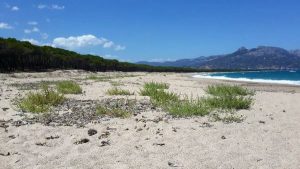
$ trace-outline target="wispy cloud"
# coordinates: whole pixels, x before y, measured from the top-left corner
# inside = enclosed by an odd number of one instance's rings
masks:
[[[125,50],[127,48],[125,46],[117,45],[116,44],[115,49],[116,51]]]
[[[66,7],[62,6],[61,6],[54,4],[50,6],[52,7],[50,8],[58,10],[62,10]]]
[[[30,21],[26,24],[31,25],[38,25],[38,22],[34,21]]]
[[[19,11],[19,7],[17,6],[12,6],[11,9],[13,11]]]
[[[34,27],[31,29],[26,29],[25,28],[24,33],[28,34],[36,32],[37,32],[41,31],[38,29],[40,28]]]
[[[0,22],[0,29],[13,29],[13,27],[6,23],[2,22]]]
[[[74,49],[86,47],[97,46],[101,46],[104,48],[111,48],[117,50],[124,50],[125,48],[125,46],[117,45],[116,46],[114,42],[102,37],[100,38],[90,34],[86,34],[88,35],[75,36],[65,37],[59,37],[54,39],[51,46],[58,47],[69,49]]]
[[[40,4],[36,7],[39,9],[49,9],[58,10],[62,10],[66,7],[64,5],[60,5],[54,4],[50,5]]]

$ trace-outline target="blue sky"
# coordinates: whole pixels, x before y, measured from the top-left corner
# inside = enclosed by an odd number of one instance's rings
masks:
[[[21,40],[27,40],[40,45],[50,45],[76,51],[80,53],[88,53],[95,54],[109,58],[114,58],[125,61],[139,61],[143,60],[154,61],[173,60],[183,58],[191,58],[216,54],[230,53],[242,46],[252,48],[261,45],[277,46],[289,49],[300,49],[300,0],[294,0],[91,0],[87,1],[79,0],[0,0],[0,37],[14,37]]]

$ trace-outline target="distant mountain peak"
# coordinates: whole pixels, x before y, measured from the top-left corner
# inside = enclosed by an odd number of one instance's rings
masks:
[[[300,50],[288,51],[282,48],[269,46],[259,46],[256,48],[248,49],[245,47],[241,47],[234,52],[230,54],[219,55],[213,56],[204,57],[200,57],[192,59],[182,59],[172,62],[165,62],[161,63],[151,62],[144,62],[144,64],[166,66],[188,67],[199,68],[224,69],[300,69]]]
[[[242,46],[243,47],[238,48],[233,54],[242,54],[248,52],[248,49],[247,48]]]

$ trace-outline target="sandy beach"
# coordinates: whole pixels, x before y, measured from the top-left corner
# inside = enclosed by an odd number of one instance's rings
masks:
[[[142,72],[132,73],[113,72],[97,73],[71,70],[36,73],[26,73],[0,74],[0,135],[0,169],[31,169],[35,168],[44,169],[81,168],[90,169],[94,168],[113,169],[120,168],[124,169],[131,168],[184,168],[191,169],[195,168],[212,169],[218,168],[223,169],[246,169],[250,168],[257,169],[300,169],[300,86],[225,81],[209,79],[193,78],[191,74],[169,73],[146,73]],[[146,109],[128,118],[123,119],[117,118],[103,118],[95,122],[91,122],[81,127],[76,125],[64,126],[54,126],[38,123],[17,125],[24,117],[24,113],[20,112],[14,103],[16,99],[21,99],[27,92],[35,90],[36,84],[42,81],[58,81],[61,80],[73,80],[80,84],[83,90],[82,94],[75,95],[71,94],[66,95],[71,105],[90,103],[107,99],[125,98],[139,100],[143,107],[150,98],[146,96],[140,96],[139,92],[145,82],[164,82],[171,85],[168,90],[184,96],[200,97],[205,94],[204,90],[208,85],[217,84],[237,84],[255,91],[254,103],[249,110],[242,110],[235,113],[244,117],[242,123],[225,123],[218,121],[212,121],[209,116],[185,118],[174,118],[159,109]],[[118,83],[120,88],[129,90],[135,94],[128,96],[110,96],[106,94],[107,90],[113,87],[113,82]],[[98,81],[85,78],[91,75],[118,76],[107,81]],[[90,136],[88,130],[93,128],[97,133]],[[71,111],[71,107],[60,110],[61,113]],[[84,139],[89,139],[87,143],[78,143]]]

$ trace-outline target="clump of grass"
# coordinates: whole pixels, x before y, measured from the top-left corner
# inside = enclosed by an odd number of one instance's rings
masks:
[[[65,94],[78,94],[82,93],[82,89],[81,88],[76,82],[70,81],[60,81],[62,82],[58,82],[57,85],[57,90],[62,93]]]
[[[150,95],[150,99],[152,103],[153,104],[157,106],[160,106],[164,108],[168,107],[169,104],[173,102],[178,102],[180,100],[178,95],[172,92],[166,92],[163,90],[157,90],[153,91]]]
[[[98,106],[96,109],[96,114],[99,115],[106,115],[112,117],[127,118],[131,116],[132,114],[131,112],[124,110],[120,108],[110,108],[102,106]]]
[[[195,100],[187,97],[183,100],[180,99],[179,95],[171,92],[167,92],[164,90],[169,88],[169,85],[163,83],[159,83],[151,82],[144,85],[143,89],[140,90],[140,94],[145,96],[149,96],[151,101],[154,105],[159,106],[170,113],[172,115],[177,117],[198,116],[202,116],[206,115],[215,110],[230,110],[249,109],[253,101],[251,96],[255,93],[246,89],[241,87],[224,85],[210,86],[205,91],[212,96],[203,98],[199,98]],[[233,116],[226,117],[221,121],[229,121],[233,120],[238,121],[238,119]]]
[[[140,90],[140,94],[143,96],[150,96],[157,92],[158,90],[162,90],[170,88],[169,87],[169,85],[165,83],[151,82],[147,83],[145,83],[142,90]]]
[[[114,87],[116,88],[114,88],[107,90],[107,92],[106,93],[110,95],[132,95],[134,94],[130,92],[130,91],[118,88]]]
[[[211,114],[213,115],[211,116],[214,121],[222,121],[224,123],[232,123],[234,122],[239,123],[243,122],[244,118],[245,120],[244,116],[240,115],[241,116],[234,114],[226,114],[228,115],[220,116],[219,114],[213,113],[215,114]]]
[[[235,86],[220,84],[222,85],[218,85],[208,86],[205,92],[211,95],[220,97],[227,96],[241,96],[254,95],[254,92],[245,88],[244,88],[240,86]]]
[[[225,96],[221,97],[208,97],[203,100],[208,104],[206,105],[208,105],[213,108],[222,109],[233,109],[237,110],[244,109],[249,109],[253,101],[254,100],[250,97],[234,96],[236,97],[230,96]]]
[[[253,101],[252,96],[254,95],[254,91],[251,91],[245,88],[239,86],[235,86],[227,85],[222,84],[222,85],[207,86],[206,93],[210,94],[211,96],[204,99],[207,104],[214,108],[221,109],[237,109],[235,110],[243,109],[249,109]]]
[[[90,75],[92,76],[88,76],[87,79],[92,80],[98,81],[102,81],[104,82],[109,81],[113,79],[121,78],[130,77],[135,77],[139,75],[110,75],[106,76],[102,75],[99,76],[95,75]]]
[[[52,106],[55,106],[63,102],[65,98],[64,97],[63,95],[56,92],[48,87],[49,86],[44,85],[41,92],[34,93],[32,92],[29,93],[19,102],[18,107],[23,111],[35,113],[47,112]]]
[[[172,102],[167,108],[167,109],[171,115],[178,117],[198,116],[202,116],[206,115],[210,113],[211,109],[207,104],[200,99],[199,98],[196,100],[191,100],[193,99],[174,102]]]

